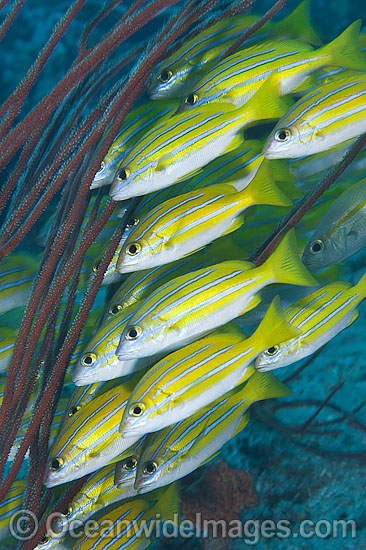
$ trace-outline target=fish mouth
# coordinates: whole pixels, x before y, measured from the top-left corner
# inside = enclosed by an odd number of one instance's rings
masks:
[[[143,355],[140,355],[135,351],[118,351],[116,354],[118,358],[119,361],[131,360],[140,358],[145,357],[147,356]]]
[[[112,199],[116,201],[120,201],[128,199],[133,197],[133,193],[132,195],[128,192],[127,187],[128,189],[128,185],[127,183],[123,184],[119,182],[115,184],[112,184],[110,189],[109,191],[109,195]]]
[[[153,100],[166,99],[169,97],[167,93],[167,92],[155,90],[155,91],[152,90],[148,92],[149,98]]]
[[[46,487],[49,488],[53,488],[65,482],[59,477],[61,476],[50,476],[48,472],[46,471],[45,473],[43,482]]]
[[[109,193],[109,194],[112,200],[113,200],[116,202],[122,201],[130,198],[132,197],[128,194],[126,193],[122,193],[120,190],[116,190],[114,193],[111,189]]]
[[[90,190],[91,190],[105,186],[109,184],[111,182],[106,178],[102,178],[93,180],[90,186]]]
[[[276,150],[276,149],[271,148],[271,144],[269,144],[265,146],[263,150],[263,154],[266,159],[274,159],[280,157],[281,159],[281,152]]]
[[[127,479],[123,479],[118,482],[117,486],[119,489],[127,487],[130,485],[130,481],[131,481],[128,477]]]
[[[156,483],[152,480],[147,480],[140,483],[139,484],[137,488],[135,485],[135,489],[139,495],[140,494],[141,494],[152,491],[155,487],[156,489]]]

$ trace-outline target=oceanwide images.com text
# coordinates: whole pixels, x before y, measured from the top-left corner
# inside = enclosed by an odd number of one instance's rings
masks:
[[[186,538],[241,539],[248,545],[256,545],[260,539],[309,539],[313,538],[324,539],[356,539],[357,525],[354,520],[338,519],[333,520],[321,519],[315,522],[309,519],[305,519],[299,524],[293,524],[287,518],[276,521],[269,519],[264,520],[250,519],[245,521],[235,520],[228,522],[224,520],[210,520],[202,517],[200,513],[196,514],[195,521],[188,519],[179,520],[178,515],[174,514],[173,519],[165,520],[158,514],[148,520],[129,522],[122,520],[113,522],[104,517],[101,525],[96,520],[90,519],[84,523],[79,520],[72,520],[62,532],[55,532],[52,527],[58,519],[62,519],[61,514],[55,513],[50,515],[47,521],[47,533],[49,537],[60,539],[66,534],[75,539],[87,537],[91,539],[106,538],[112,539],[122,534],[126,539],[133,538]],[[30,510],[21,510],[13,514],[10,521],[10,533],[17,540],[29,540],[33,538],[38,528],[37,518]]]

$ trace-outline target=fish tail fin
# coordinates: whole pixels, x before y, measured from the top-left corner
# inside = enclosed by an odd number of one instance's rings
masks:
[[[255,176],[248,186],[242,191],[243,197],[247,197],[249,192],[253,204],[283,206],[291,206],[292,202],[277,186],[274,181],[269,166],[269,161],[265,159],[262,163]]]
[[[253,374],[244,387],[242,391],[243,395],[245,395],[247,402],[248,400],[252,403],[263,400],[273,398],[285,396],[292,394],[292,392],[286,385],[276,378],[272,371],[261,373],[257,372]]]
[[[283,34],[284,36],[288,36],[289,30],[297,39],[313,45],[320,46],[322,45],[322,41],[317,33],[314,29],[311,22],[311,12],[309,0],[303,0],[290,14],[281,21],[277,23],[277,35]]]
[[[288,111],[291,106],[292,106],[288,98],[282,100],[278,78],[278,74],[276,70],[269,75],[262,85],[250,99],[240,108],[244,114],[246,119],[248,115],[248,110],[254,112],[255,120],[270,120],[282,118]]]
[[[302,286],[316,286],[319,284],[316,280],[310,273],[301,261],[299,257],[295,232],[292,228],[285,236],[272,254],[265,263],[264,265],[268,265],[272,271],[275,282],[299,285]]]
[[[262,351],[267,348],[271,347],[293,338],[301,334],[301,331],[289,324],[284,315],[278,294],[272,301],[263,319],[252,337],[259,348]]]
[[[366,295],[366,271],[364,274],[355,286],[354,288],[361,296],[363,299]]]
[[[338,37],[321,49],[321,53],[328,55],[330,58],[330,65],[338,67],[345,67],[349,69],[362,71],[366,71],[366,57],[361,50],[359,37],[362,21],[363,20],[359,19],[346,28]]]

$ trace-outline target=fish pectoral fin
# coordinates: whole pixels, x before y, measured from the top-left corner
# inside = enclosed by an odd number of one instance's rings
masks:
[[[359,235],[358,231],[353,227],[347,234],[346,236],[347,240],[347,244],[349,244],[351,241],[352,244],[357,242]]]
[[[155,171],[158,172],[164,171],[166,168],[172,165],[172,158],[170,154],[166,154],[162,156],[161,156],[157,162],[156,166],[154,168]]]
[[[203,170],[202,168],[198,168],[193,170],[187,174],[176,179],[176,183],[183,181],[184,181],[189,178],[193,177],[203,172]]]
[[[187,253],[182,256],[182,258],[186,258],[186,257],[190,256],[195,253],[206,248],[208,246],[206,245],[204,246],[203,246],[194,250],[195,251],[189,252]]]
[[[243,145],[243,143],[244,139],[242,134],[236,134],[230,142],[226,149],[220,154],[225,154],[230,152],[234,150]]]
[[[239,424],[235,432],[232,437],[234,437],[241,431],[246,427],[250,419],[249,414],[250,413],[245,413],[241,419]]]
[[[256,371],[256,370],[253,363],[246,368],[245,372],[239,380],[237,384],[237,386],[238,386],[244,382],[252,376]]]
[[[240,316],[244,315],[244,314],[258,306],[261,301],[261,297],[260,293],[257,293],[252,299],[251,301],[244,310],[241,314]]]
[[[216,452],[203,462],[202,462],[200,466],[202,466],[206,464],[215,458],[221,453],[221,448],[220,450]]]
[[[244,214],[240,214],[235,218],[230,226],[222,235],[222,236],[227,235],[235,231],[241,227],[244,223]]]
[[[355,322],[359,316],[359,309],[357,308],[354,312],[353,316],[352,317],[352,318],[347,325],[347,327],[345,328],[347,328]]]
[[[317,76],[313,75],[308,75],[296,88],[292,90],[292,93],[295,94],[309,91],[310,88],[314,87],[317,83]]]

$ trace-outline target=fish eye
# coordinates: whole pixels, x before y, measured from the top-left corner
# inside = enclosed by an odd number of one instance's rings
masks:
[[[130,340],[134,340],[138,338],[142,333],[142,331],[141,327],[137,326],[131,326],[126,332],[126,339]]]
[[[122,310],[122,306],[117,304],[117,305],[112,306],[109,310],[109,314],[114,315],[115,315],[120,311]]]
[[[194,93],[190,93],[185,100],[185,103],[189,105],[193,105],[197,103],[198,99],[199,99],[197,94]]]
[[[288,129],[285,128],[277,130],[274,137],[276,141],[281,142],[285,142],[289,140],[291,136],[291,131]]]
[[[130,170],[127,168],[123,168],[119,171],[118,175],[118,179],[122,180],[120,181],[125,181],[129,178],[130,174]]]
[[[76,405],[74,406],[69,410],[68,415],[70,417],[74,416],[81,408],[80,406]]]
[[[170,70],[164,70],[158,75],[157,79],[164,83],[168,82],[171,78],[173,74]]]
[[[135,469],[137,465],[137,459],[134,457],[129,457],[123,462],[122,467],[124,470],[131,471]]]
[[[57,472],[58,471],[62,468],[64,464],[64,460],[60,457],[56,457],[51,460],[49,464],[49,468],[53,471]]]
[[[126,253],[131,256],[134,256],[138,254],[141,250],[141,246],[140,244],[136,242],[137,243],[132,243],[128,245],[126,249]]]
[[[64,516],[66,517],[70,517],[73,511],[73,509],[71,505],[66,508],[66,509],[63,513]]]
[[[93,353],[89,353],[85,355],[84,355],[81,360],[81,364],[84,366],[92,366],[95,362],[97,360],[97,356]]]
[[[316,254],[323,251],[324,249],[324,245],[323,241],[318,239],[318,240],[313,241],[310,246],[310,252],[314,254]]]
[[[267,349],[264,353],[269,356],[273,356],[277,354],[279,350],[279,348],[278,344]]]
[[[137,225],[139,221],[139,219],[135,217],[132,217],[126,224],[126,229],[129,229]]]
[[[99,169],[97,173],[101,172],[103,169],[104,171],[105,165],[104,161],[102,161]]]
[[[143,473],[146,474],[151,475],[155,473],[157,469],[157,465],[155,462],[151,461],[147,462],[143,465]]]
[[[145,405],[142,403],[134,403],[130,406],[129,411],[129,415],[135,417],[141,417],[145,410]]]
[[[100,265],[100,262],[97,262],[93,265],[92,270],[95,273],[97,273],[97,271]]]

